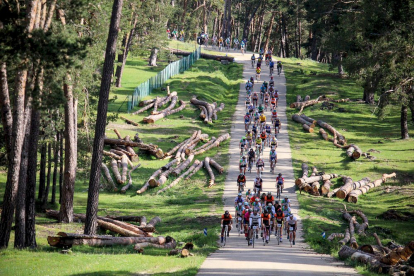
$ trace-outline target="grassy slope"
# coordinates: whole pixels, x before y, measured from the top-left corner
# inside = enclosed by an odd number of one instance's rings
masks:
[[[170,235],[178,241],[193,242],[195,246],[195,256],[188,259],[166,256],[166,250],[146,249],[143,256],[134,253],[131,247],[92,248],[86,247],[75,247],[71,256],[58,254],[60,250],[47,246],[46,237],[61,231],[73,232],[82,230],[82,225],[74,223],[70,225],[58,224],[40,214],[37,220],[37,240],[40,247],[34,251],[19,251],[11,249],[0,252],[0,275],[137,275],[134,273],[156,273],[153,275],[166,275],[174,271],[173,275],[194,275],[207,255],[217,248],[218,215],[221,211],[223,186],[225,175],[216,175],[217,185],[208,190],[207,173],[202,169],[190,180],[182,182],[162,195],[154,195],[159,188],[150,190],[140,196],[136,196],[136,190],[142,186],[151,174],[168,160],[159,161],[145,155],[140,155],[141,167],[133,173],[133,187],[124,195],[104,191],[100,194],[99,215],[114,214],[131,214],[146,215],[148,219],[158,215],[164,220],[156,227],[160,235]],[[107,136],[114,137],[112,128],[118,128],[122,135],[134,135],[137,131],[144,141],[156,144],[166,151],[190,136],[194,130],[200,129],[211,136],[216,136],[229,131],[239,88],[239,84],[242,74],[242,67],[237,64],[225,66],[215,61],[200,60],[188,71],[169,80],[170,91],[177,91],[180,99],[188,101],[192,95],[211,101],[224,102],[226,107],[213,125],[205,125],[198,117],[199,111],[188,103],[185,110],[157,122],[153,125],[142,125],[138,128],[127,125],[121,120],[111,123],[107,128]],[[87,196],[87,179],[78,179],[75,189],[75,212],[85,212]],[[131,92],[134,85],[131,81],[140,78],[149,71],[134,68],[132,63],[128,63],[123,81],[123,90]],[[226,168],[228,163],[228,151],[229,141],[197,158],[201,160],[207,155],[213,157]],[[146,114],[138,116],[121,114],[139,122]],[[151,97],[166,94],[158,89]],[[116,103],[111,106],[111,112],[119,108]],[[114,94],[124,95],[124,91],[114,90]],[[203,235],[203,228],[208,228],[208,236]],[[138,68],[145,66],[138,62]],[[174,178],[166,182],[167,186]],[[4,187],[0,186],[2,195]]]
[[[321,104],[306,108],[303,113],[317,120],[321,119],[331,124],[345,135],[349,143],[357,143],[364,152],[374,149],[381,152],[371,152],[377,158],[373,161],[363,158],[353,161],[347,157],[344,150],[334,147],[332,143],[322,139],[318,133],[319,128],[315,126],[315,134],[305,133],[300,125],[291,121],[289,128],[290,139],[293,156],[293,163],[296,177],[301,176],[301,163],[306,162],[310,166],[316,166],[321,171],[351,176],[355,181],[367,176],[372,180],[379,179],[383,173],[397,172],[398,178],[384,185],[399,186],[399,190],[388,193],[382,188],[378,188],[365,195],[360,196],[357,204],[348,203],[335,198],[331,199],[311,196],[307,194],[299,195],[301,209],[300,214],[303,220],[306,241],[317,251],[336,255],[339,246],[322,239],[321,233],[326,231],[327,237],[330,233],[339,232],[344,232],[346,226],[340,215],[343,204],[347,205],[348,210],[357,209],[363,210],[368,217],[370,225],[368,232],[372,233],[376,232],[385,243],[391,239],[403,244],[414,239],[414,221],[383,220],[380,215],[389,209],[394,209],[401,213],[406,212],[413,214],[414,190],[412,170],[414,158],[414,144],[412,139],[403,141],[398,138],[400,134],[399,123],[399,110],[393,109],[388,117],[381,121],[372,115],[373,107],[359,104],[347,103],[336,103],[333,110],[321,110]],[[351,79],[340,79],[325,74],[330,74],[327,65],[302,60],[286,59],[284,63],[286,73],[288,94],[287,100],[289,104],[296,100],[296,95],[310,95],[312,99],[322,94],[337,93],[332,97],[337,99],[344,98],[358,99],[362,97],[362,88]],[[359,244],[369,243],[374,244],[373,237],[358,237]],[[288,109],[288,117],[298,111],[292,109]],[[342,184],[340,180],[335,179],[334,183],[337,188]],[[344,108],[346,112],[338,112],[338,108]],[[410,136],[414,136],[413,129],[411,125]],[[310,73],[317,72],[316,76]]]

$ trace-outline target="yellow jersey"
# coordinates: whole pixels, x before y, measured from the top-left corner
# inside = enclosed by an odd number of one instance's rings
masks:
[[[257,145],[261,145],[262,143],[262,139],[260,137],[256,139],[256,143]]]
[[[267,121],[266,120],[266,116],[262,114],[260,117],[260,121],[263,122]]]

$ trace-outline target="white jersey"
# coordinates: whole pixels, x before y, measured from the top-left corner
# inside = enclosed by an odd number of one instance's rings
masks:
[[[297,219],[294,215],[293,218],[289,217],[288,217],[286,221],[289,225],[293,226],[296,224],[297,220]]]
[[[249,226],[256,225],[261,226],[261,216],[259,214],[255,215],[253,213],[251,214],[250,215],[249,222]]]

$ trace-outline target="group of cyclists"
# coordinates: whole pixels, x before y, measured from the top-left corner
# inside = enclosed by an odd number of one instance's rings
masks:
[[[297,221],[290,208],[290,200],[287,196],[281,197],[284,185],[284,179],[281,172],[277,174],[276,181],[277,196],[275,198],[270,191],[263,193],[263,181],[262,176],[265,166],[265,162],[262,157],[265,146],[270,148],[269,158],[270,172],[274,173],[277,161],[276,149],[278,145],[277,137],[281,127],[281,122],[277,115],[277,110],[279,94],[275,86],[273,76],[271,50],[265,55],[270,71],[270,82],[263,81],[259,89],[255,91],[255,80],[252,76],[246,83],[246,100],[245,104],[246,112],[244,117],[245,133],[239,142],[240,149],[239,174],[237,178],[238,194],[234,201],[235,212],[233,217],[228,210],[222,215],[221,220],[222,229],[221,234],[221,242],[225,245],[226,238],[235,224],[238,234],[244,234],[249,246],[253,245],[260,232],[264,245],[268,244],[272,233],[276,236],[277,243],[280,244],[284,232],[291,245],[295,245]],[[246,169],[250,174],[255,164],[257,175],[253,182],[253,188],[244,193],[247,181],[246,176]],[[268,123],[265,113],[269,108],[271,112],[271,119]],[[262,50],[257,61],[260,69],[263,54]]]
[[[256,57],[254,53],[252,54],[251,59],[252,68],[254,68],[256,64],[256,80],[260,80],[260,76],[261,72],[262,71],[261,66],[263,59],[265,60],[265,64],[269,67],[269,72],[272,77],[274,70],[274,66],[275,64],[272,58],[272,51],[269,49],[264,55],[264,51],[265,50],[261,49],[257,58],[256,60]],[[279,77],[282,70],[282,65],[281,60],[277,61],[277,71]]]
[[[214,35],[211,39],[211,44],[213,49],[218,46],[219,51],[228,50],[232,49],[235,51],[239,49],[239,47],[243,55],[246,49],[247,41],[248,40],[244,39],[243,38],[240,42],[237,37],[233,38],[233,40],[229,37],[228,37],[224,39],[223,37]],[[206,41],[205,46],[208,46],[208,41]]]

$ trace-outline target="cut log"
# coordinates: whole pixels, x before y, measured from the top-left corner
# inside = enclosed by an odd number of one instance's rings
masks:
[[[157,224],[161,222],[161,218],[157,216],[153,218],[148,222],[147,227],[155,227],[156,225]]]
[[[190,154],[200,141],[205,141],[207,140],[209,135],[207,134],[201,134],[190,142],[185,146],[188,147],[184,149],[184,151],[186,155],[190,155]],[[201,131],[199,132],[201,133]]]
[[[186,142],[182,144],[180,148],[177,151],[175,157],[176,159],[181,160],[182,152],[189,144],[201,134],[201,132],[200,130],[196,130],[192,135],[190,138],[191,139],[186,140]]]
[[[122,184],[123,184],[122,178],[119,172],[118,165],[117,161],[114,159],[112,159],[111,164],[111,168],[116,180],[117,180],[117,183]]]
[[[302,126],[304,130],[310,133],[313,133],[314,131],[314,129],[309,126],[310,125],[304,124]]]
[[[144,217],[146,222],[146,220],[145,216],[111,216],[109,215],[105,217],[107,217],[114,220],[124,221],[141,222]]]
[[[306,163],[302,163],[302,178],[307,178],[309,173],[309,169],[307,164]]]
[[[292,120],[303,125],[303,124],[307,125],[311,128],[314,128],[315,126],[314,124],[304,119],[300,116],[298,114],[294,114],[293,116],[292,114]]]
[[[95,236],[81,235],[78,237],[73,235],[75,234],[71,234],[67,236],[48,236],[47,240],[50,246],[62,248],[67,248],[76,245],[102,246],[124,245],[128,245],[135,244],[141,241],[144,237],[123,237],[101,236]]]
[[[118,154],[121,154],[121,156],[123,155],[127,155],[127,157],[131,157],[133,155],[125,149],[118,146],[117,146],[113,149],[111,149],[111,152]]]
[[[365,231],[368,227],[369,226],[368,219],[362,211],[356,210],[357,211],[352,211],[348,212],[351,214],[355,214],[359,216],[362,219],[363,223],[361,224],[359,224],[359,226],[357,230],[357,234],[361,235],[365,235]]]
[[[115,192],[119,191],[118,190],[118,189],[115,184],[110,174],[108,167],[107,167],[103,162],[101,166],[101,170],[103,173],[105,178],[112,187]]]
[[[391,173],[393,174],[384,174],[382,175],[382,179],[379,179],[369,183],[362,187],[358,189],[351,191],[348,196],[348,202],[350,202],[357,203],[359,195],[367,193],[370,189],[381,186],[380,185],[386,181],[387,178],[395,177],[396,175],[396,173]]]
[[[164,156],[162,150],[155,145],[142,143],[130,141],[128,141],[121,139],[116,139],[104,138],[104,143],[108,145],[120,145],[134,147],[138,147],[140,150],[147,151],[152,155],[160,159]]]
[[[200,53],[200,57],[204,59],[208,59],[212,60],[221,61],[226,60],[224,61],[232,62],[234,61],[234,57],[225,56],[208,54],[204,53]],[[192,52],[185,51],[176,49],[169,48],[169,49],[172,54],[186,56],[190,55]]]
[[[225,105],[224,103],[221,103],[220,106],[216,107],[215,110],[216,114],[218,112],[220,112],[224,109]]]
[[[216,138],[215,137],[211,137],[210,141],[199,147],[193,150],[195,152],[199,151],[207,147],[216,141]]]
[[[117,135],[118,139],[122,139],[122,137],[120,133],[117,129],[114,129],[115,134]]]
[[[189,179],[196,173],[204,166],[204,162],[200,162],[198,166],[184,179],[187,180]]]
[[[213,172],[210,166],[210,158],[208,157],[206,157],[204,161],[204,166],[206,169],[210,177],[209,184],[209,188],[213,186],[215,183],[215,177]]]
[[[134,249],[135,250],[139,251],[146,247],[153,247],[161,249],[172,249],[176,248],[176,241],[172,238],[167,236],[166,239],[168,241],[161,245],[162,244],[147,242],[143,242],[135,244]]]
[[[124,222],[123,222],[105,217],[98,216],[98,225],[103,228],[125,236],[147,236],[147,234],[143,231],[137,228],[135,225]],[[87,217],[83,214],[77,214],[74,216],[79,217],[83,216],[82,217],[82,221]]]
[[[296,103],[297,102],[302,102],[302,98],[301,95],[297,95]]]
[[[183,163],[178,166],[172,171],[172,175],[174,176],[178,176],[184,170],[189,166],[192,161],[194,157],[194,154],[191,154],[187,159],[187,160],[183,162]]]
[[[388,273],[390,266],[381,263],[375,256],[356,249],[354,249],[345,245],[339,250],[338,254],[341,259],[345,259],[350,258],[353,260],[370,266],[371,269],[377,272],[382,273]]]
[[[337,191],[340,189],[338,188],[337,188],[333,190],[329,192],[328,191],[327,197],[330,198],[336,195]]]
[[[333,185],[331,181],[329,180],[325,180],[324,183],[321,188],[321,195],[327,195],[329,193],[330,189],[331,186]]]
[[[354,144],[350,144],[346,152],[347,156],[355,160],[360,158],[361,154],[362,156],[362,152],[361,150],[358,146]]]
[[[355,182],[349,184],[349,179],[343,182],[346,183],[340,188],[336,195],[337,197],[341,199],[345,199],[348,194],[353,190],[356,188],[360,188],[360,187],[364,186],[369,183],[370,179],[369,178],[365,178]]]
[[[329,139],[329,137],[325,130],[322,128],[321,129],[320,127],[319,132],[323,138],[324,140],[328,141]]]
[[[368,245],[363,245],[358,249],[364,252],[372,254],[378,257],[383,257],[393,251],[392,250],[392,249],[383,246],[377,234],[375,233],[373,233],[373,235],[377,242],[377,245],[373,245],[367,244]]]
[[[164,188],[158,191],[157,194],[159,194],[171,188],[177,184],[185,177],[193,171],[201,162],[199,160],[195,160],[195,161],[190,168],[176,179],[170,184]]]
[[[205,106],[199,105],[198,108],[199,108],[201,112],[200,113],[200,118],[203,119],[203,120],[206,124],[208,121],[208,117],[207,119],[208,114],[207,110]]]
[[[152,123],[156,122],[150,119],[155,115],[161,114],[161,113],[170,111],[171,110],[174,108],[177,102],[178,98],[177,96],[173,96],[171,99],[171,103],[170,104],[167,108],[162,111],[158,112],[156,110],[155,114],[153,111],[152,113],[153,115],[146,117],[143,118],[143,121],[147,124],[149,119],[151,122]]]
[[[227,133],[222,135],[218,138],[212,143],[208,146],[205,147],[205,148],[198,150],[194,152],[194,155],[198,155],[203,153],[209,150],[214,147],[218,147],[220,144],[222,142],[230,138],[230,135]]]
[[[312,195],[318,196],[320,195],[319,191],[320,185],[319,181],[317,181],[313,182],[310,186],[311,186],[311,190],[308,192],[311,192]],[[316,176],[318,172],[317,168],[313,166],[311,176]],[[306,189],[308,187],[305,187],[305,191]]]
[[[140,222],[140,226],[138,227],[146,227],[147,225],[147,220],[146,216],[142,216]]]
[[[355,221],[356,223],[355,217],[352,217],[348,212],[344,212],[343,215],[343,216],[348,222],[349,227],[348,227],[350,235],[350,237],[349,241],[352,248],[357,249],[358,247],[358,245],[355,236]]]
[[[310,100],[310,96],[308,95],[306,95],[304,99],[305,102]]]
[[[322,181],[329,180],[335,178],[339,177],[338,176],[337,174],[325,174],[323,175],[313,176],[306,178],[299,178],[295,180],[296,185],[300,185],[301,184],[306,183],[310,184],[317,181]]]
[[[139,160],[138,154],[136,154],[136,153],[132,147],[128,146],[126,146],[126,150],[130,153],[130,158],[132,162],[138,162]],[[124,139],[124,140],[129,141],[131,141],[131,139],[129,135],[127,135]]]
[[[158,103],[162,100],[158,97],[157,96],[154,102],[154,107],[152,112],[150,113],[153,115],[158,114],[157,110],[158,108]]]
[[[343,233],[332,233],[332,235],[331,233],[327,239],[328,241],[332,241],[336,238],[344,238],[345,234]]]
[[[153,104],[155,100],[156,99],[150,99],[148,100],[140,101],[138,105],[139,107],[146,106],[150,104]]]
[[[400,248],[394,251],[392,251],[380,259],[381,262],[385,264],[391,265],[395,265],[401,261],[406,261],[413,255],[414,251],[414,241],[411,241],[402,248]]]
[[[122,156],[125,154],[123,152],[116,149],[111,149],[110,152],[121,157],[120,161],[121,159],[122,161]],[[119,160],[118,158],[117,160]]]
[[[210,165],[214,168],[220,173],[218,174],[222,174],[224,170],[222,166],[219,165],[216,161],[211,158],[210,159]]]
[[[200,105],[205,107],[207,112],[206,114],[206,118],[208,122],[211,122],[213,114],[213,109],[211,105],[208,102],[199,100],[195,97],[193,97],[190,101],[193,105],[200,106]]]
[[[173,148],[165,154],[165,156],[169,156],[173,154],[183,145],[191,139],[192,138],[189,138],[178,144]]]
[[[114,153],[112,152],[110,152],[103,150],[103,154],[106,156],[110,157],[117,160],[121,160],[122,158],[122,156]]]
[[[129,124],[131,124],[135,126],[139,126],[139,124],[138,123],[126,118],[122,116],[119,117],[124,120]]]
[[[314,125],[315,126],[317,122],[317,121],[303,114],[301,114],[300,117],[310,123]]]
[[[337,197],[341,199],[345,199],[345,198],[349,192],[353,189],[353,182],[352,178],[346,176],[342,178],[344,185],[340,187],[336,194]]]
[[[121,161],[122,173],[121,177],[122,183],[125,183],[127,179],[128,167],[128,163],[127,161],[128,157],[124,154],[122,157]]]
[[[299,102],[295,102],[291,104],[290,103],[290,108],[300,108],[302,109],[309,106],[319,103],[320,100],[324,99],[325,96],[319,96],[317,99],[305,101]]]
[[[162,173],[162,169],[161,168],[159,169],[153,173],[149,179],[140,190],[137,191],[137,194],[140,194],[146,191],[150,185],[149,186],[149,182],[151,179],[155,179],[158,175]]]
[[[146,111],[153,107],[154,107],[154,103],[151,103],[138,110],[132,113],[133,115],[137,115]]]
[[[318,119],[317,124],[322,128],[324,128],[328,130],[331,134],[335,136],[336,134],[337,139],[339,144],[346,145],[346,141],[345,137],[341,134],[334,128],[330,125],[323,121],[319,120]]]
[[[132,175],[131,177],[132,172],[138,168],[139,166],[140,168],[140,164],[137,165],[131,169],[128,173],[129,179],[128,184],[123,187],[122,187],[120,192],[122,193],[126,193],[126,192],[130,187],[131,189],[132,183]]]
[[[174,160],[170,162],[161,169],[165,170],[163,173],[161,173],[159,180],[157,181],[154,179],[150,179],[149,182],[150,186],[153,187],[157,187],[165,183],[167,180],[169,176],[174,170],[175,169],[174,166],[178,161],[179,160],[175,159]]]
[[[144,122],[149,123],[154,123],[158,120],[173,114],[183,110],[184,109],[186,105],[184,101],[180,100],[180,107],[177,108],[172,110],[167,111],[163,111],[160,113],[156,115],[152,115],[145,118],[144,117]]]
[[[358,189],[364,186],[370,182],[370,179],[367,177],[359,181],[353,183],[353,189]]]
[[[340,244],[344,245],[348,243],[351,237],[350,236],[350,231],[348,227],[345,232],[344,238],[343,239],[339,241],[339,245]]]

